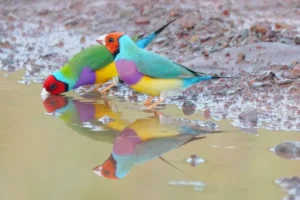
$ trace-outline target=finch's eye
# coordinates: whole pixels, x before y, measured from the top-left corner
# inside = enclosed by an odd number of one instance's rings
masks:
[[[114,39],[113,38],[109,38],[108,40],[110,43],[114,42]]]
[[[57,89],[56,88],[56,84],[53,84],[50,86],[51,90]]]

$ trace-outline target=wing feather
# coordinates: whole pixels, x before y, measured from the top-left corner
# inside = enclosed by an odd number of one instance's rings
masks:
[[[169,59],[149,51],[143,50],[141,49],[138,54],[136,59],[138,71],[148,76],[156,78],[186,78],[193,77],[197,76],[197,73],[189,69],[182,65],[172,61]]]

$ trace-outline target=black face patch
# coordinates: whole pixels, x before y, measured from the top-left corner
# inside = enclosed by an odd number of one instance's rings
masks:
[[[114,59],[120,52],[118,48],[114,53],[114,55],[113,53]]]
[[[69,84],[65,83],[64,82],[65,90],[65,91],[69,91]]]

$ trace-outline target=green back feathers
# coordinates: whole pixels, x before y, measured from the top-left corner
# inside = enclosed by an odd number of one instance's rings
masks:
[[[99,131],[94,131],[88,128],[83,126],[80,120],[79,114],[77,109],[72,101],[72,99],[68,98],[68,105],[62,108],[57,110],[56,112],[60,114],[58,117],[59,119],[63,120],[65,124],[75,132],[79,134],[94,140],[112,144],[119,133],[119,131],[113,130],[111,129]],[[90,121],[94,125],[103,126],[103,124],[96,119]]]
[[[94,71],[96,71],[105,67],[109,64],[115,61],[113,56],[105,46],[101,45],[94,45],[96,46],[91,46],[79,52],[74,56],[61,68],[57,71],[52,74],[57,78],[57,79],[61,81],[69,84],[69,88],[72,89],[78,80],[82,71],[85,67],[88,67]],[[137,37],[135,37],[131,40],[136,41]]]
[[[91,46],[81,51],[71,58],[68,63],[65,64],[60,70],[64,75],[67,79],[74,79],[76,80],[79,76],[83,68],[88,67],[95,71],[104,67],[114,61],[113,55],[109,52],[105,46],[101,45],[94,45],[96,46]]]

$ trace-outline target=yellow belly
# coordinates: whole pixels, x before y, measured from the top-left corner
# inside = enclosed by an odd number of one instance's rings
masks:
[[[160,123],[160,121],[158,117],[151,117],[153,118],[142,119],[138,119],[129,126],[129,128],[133,129],[136,132],[140,139],[144,141],[155,138],[168,137],[176,136],[176,135],[180,134],[178,130],[178,129],[171,128],[169,125],[164,124]]]
[[[181,88],[182,84],[182,81],[179,79],[159,79],[153,78],[146,76],[144,76],[139,82],[134,85],[131,86],[131,88],[141,93],[144,93],[151,96],[160,96],[161,92],[179,88]]]
[[[114,77],[118,76],[118,73],[114,62],[113,62],[109,64],[103,68],[96,71],[95,72],[96,76],[96,80],[95,84],[102,84],[107,82],[113,78]]]
[[[107,116],[113,119],[113,121],[106,124],[111,129],[120,131],[124,129],[128,124],[129,126],[129,122],[126,121],[122,119],[121,115],[112,111],[109,105],[101,104],[95,104],[95,110],[94,117],[95,119],[99,119],[105,116]]]

